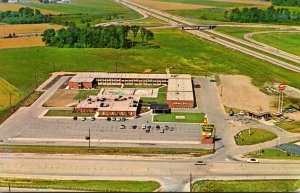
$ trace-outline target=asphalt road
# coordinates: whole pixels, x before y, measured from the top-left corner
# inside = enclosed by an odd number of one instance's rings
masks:
[[[60,179],[76,179],[121,180],[129,179],[134,180],[156,180],[163,184],[163,191],[183,191],[189,181],[190,173],[194,179],[203,178],[212,178],[216,176],[223,179],[230,179],[237,176],[241,179],[265,179],[269,178],[290,179],[299,179],[300,170],[300,166],[297,162],[291,163],[280,162],[276,163],[261,163],[257,164],[253,163],[224,161],[224,162],[212,161],[203,166],[193,165],[197,159],[167,160],[144,158],[121,158],[104,158],[96,156],[57,155],[5,154],[0,161],[0,170],[1,176],[12,177],[19,177],[19,176],[31,178]]]

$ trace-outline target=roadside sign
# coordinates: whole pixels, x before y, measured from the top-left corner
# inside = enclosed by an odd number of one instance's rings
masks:
[[[278,87],[279,90],[281,91],[285,90],[286,86],[284,83],[280,83]]]

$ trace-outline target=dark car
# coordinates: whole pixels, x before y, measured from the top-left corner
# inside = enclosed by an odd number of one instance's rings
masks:
[[[75,116],[74,115],[73,120],[77,120],[78,118],[79,117]]]
[[[206,163],[202,161],[198,161],[194,164],[197,165],[206,165]]]
[[[200,84],[196,84],[195,83],[194,88],[201,88],[201,85]]]
[[[137,127],[137,125],[132,125],[132,129],[136,129]]]
[[[158,125],[157,124],[155,128],[158,130],[160,129],[160,126]]]

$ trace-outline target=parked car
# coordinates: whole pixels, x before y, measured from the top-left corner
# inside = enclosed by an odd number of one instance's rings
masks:
[[[170,131],[173,131],[174,129],[174,127],[170,127]]]
[[[124,118],[121,118],[122,121],[126,121],[126,118],[122,117]]]
[[[259,161],[257,159],[253,158],[249,159],[246,161],[249,163],[259,163]]]
[[[116,121],[116,118],[114,117],[110,119],[112,120],[110,121]]]
[[[86,119],[86,117],[82,117],[81,120],[81,121],[85,121]]]
[[[136,119],[142,117],[140,115],[136,115],[134,118]]]
[[[142,125],[142,129],[146,129],[146,125]]]
[[[132,129],[136,129],[137,127],[137,125],[132,125]]]
[[[151,125],[147,125],[147,129],[151,129]]]
[[[120,122],[122,119],[121,118],[117,118],[116,121]]]
[[[77,120],[78,118],[79,117],[75,116],[74,115],[73,120]]]
[[[216,80],[214,79],[210,79],[210,82],[216,82]]]
[[[197,165],[206,165],[206,163],[202,161],[198,161],[194,164]]]
[[[96,118],[95,117],[91,117],[90,119],[91,121],[95,121]]]
[[[245,115],[244,111],[240,111],[239,114],[239,115],[244,116]]]
[[[146,131],[146,133],[149,133],[150,132],[150,128],[147,128]]]
[[[165,130],[169,130],[169,126],[167,125],[164,126]]]
[[[158,125],[157,124],[155,128],[158,130],[160,129],[160,126]]]
[[[125,129],[127,127],[125,125],[121,125],[120,128],[121,129]]]
[[[113,118],[107,117],[107,121],[111,121],[112,119]]]
[[[165,130],[163,129],[159,131],[161,132],[159,133],[164,133]]]

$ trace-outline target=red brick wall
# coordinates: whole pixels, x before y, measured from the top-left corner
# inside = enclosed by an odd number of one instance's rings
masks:
[[[194,106],[194,101],[182,101],[172,100],[168,100],[167,103],[170,108],[193,108]]]
[[[92,86],[92,82],[82,82],[83,88],[86,89],[91,89],[93,85]]]
[[[76,82],[69,82],[69,88],[72,89],[79,89],[78,85],[80,84]]]

